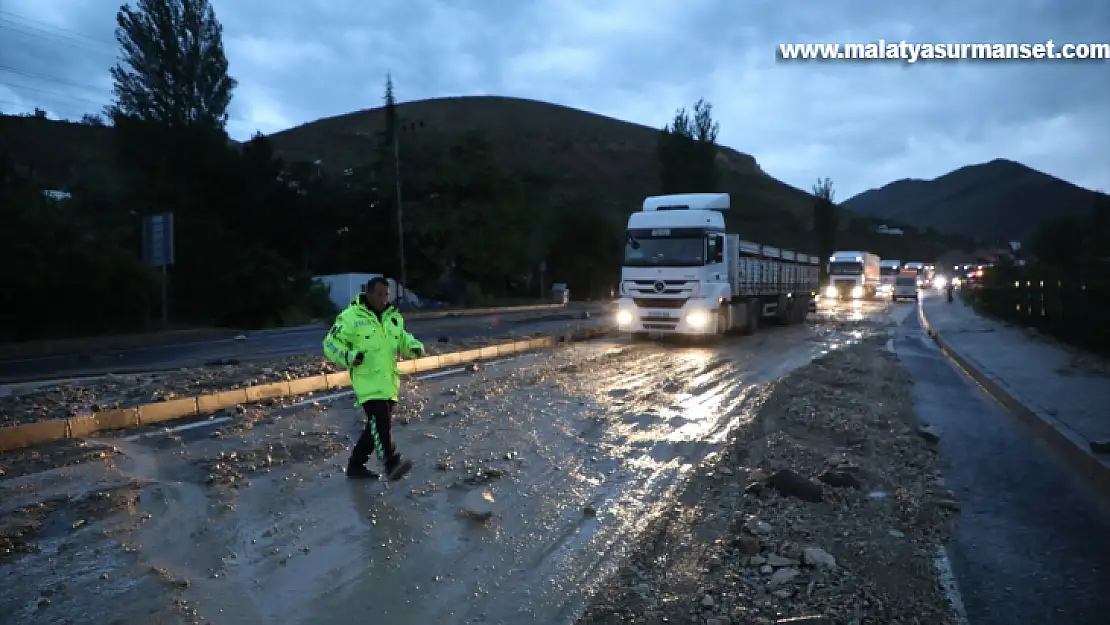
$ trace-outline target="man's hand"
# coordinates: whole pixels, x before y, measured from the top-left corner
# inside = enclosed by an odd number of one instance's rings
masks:
[[[364,360],[364,353],[362,352],[357,353],[352,361],[352,367],[358,366],[362,364]]]

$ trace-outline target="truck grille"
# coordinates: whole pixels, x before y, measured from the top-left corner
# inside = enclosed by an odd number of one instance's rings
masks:
[[[633,298],[635,305],[640,308],[676,309],[682,308],[685,304],[688,298]]]

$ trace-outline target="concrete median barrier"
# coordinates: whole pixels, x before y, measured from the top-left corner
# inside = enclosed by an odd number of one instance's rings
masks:
[[[136,407],[0,428],[0,453],[69,438],[83,438],[99,432],[145,426],[173,420],[210,414],[241,404],[351,387],[349,372],[343,371],[248,387],[143,404]],[[552,347],[571,340],[588,340],[608,335],[608,328],[592,328],[569,334],[517,341],[468,350],[403,361],[397,364],[402,373],[409,374],[438,370],[485,360],[491,360]]]

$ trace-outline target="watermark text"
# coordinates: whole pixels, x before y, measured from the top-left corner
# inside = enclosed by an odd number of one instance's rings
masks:
[[[948,60],[1110,60],[1110,43],[1072,43],[1058,44],[1051,40],[1039,43],[932,43],[890,42],[880,40],[872,43],[780,43],[777,54],[779,60],[878,60],[899,61],[912,64],[919,61]]]

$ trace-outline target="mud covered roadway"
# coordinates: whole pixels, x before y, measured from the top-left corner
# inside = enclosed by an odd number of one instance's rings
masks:
[[[91,442],[118,450],[116,454],[88,454],[75,464],[0,481],[0,623],[338,623],[365,619],[393,624],[574,623],[589,597],[637,545],[644,530],[672,506],[677,491],[702,461],[753,419],[767,385],[833,349],[883,331],[909,309],[867,304],[817,313],[808,325],[765,329],[761,334],[701,347],[611,340],[585,343],[483,366],[477,372],[408,381],[397,414],[397,445],[417,463],[410,476],[397,483],[349,481],[342,474],[348,447],[363,422],[350,397],[321,397],[296,406],[251,407],[240,417],[217,425],[135,438],[124,434]]]

